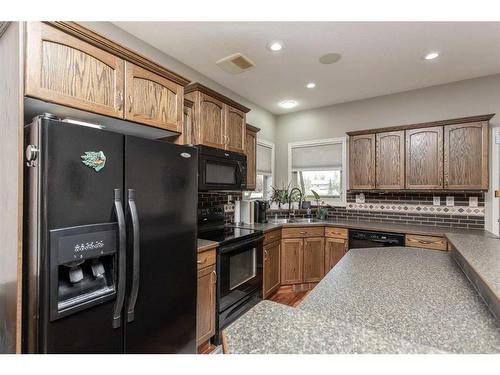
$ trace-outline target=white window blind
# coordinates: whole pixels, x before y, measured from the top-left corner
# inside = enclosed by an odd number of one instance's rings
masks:
[[[272,171],[272,146],[268,146],[263,144],[258,143],[257,146],[256,164],[257,174],[271,175]]]
[[[294,145],[291,150],[291,167],[292,171],[303,170],[324,170],[342,168],[342,143],[331,143],[328,144]]]

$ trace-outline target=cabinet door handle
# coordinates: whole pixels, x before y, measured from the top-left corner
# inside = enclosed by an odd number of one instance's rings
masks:
[[[131,113],[132,112],[133,100],[132,96],[130,94],[129,97],[129,113]]]
[[[217,279],[217,275],[215,270],[213,271],[211,272],[213,273],[211,273],[213,277],[213,284],[216,284]]]
[[[268,260],[267,255],[268,257],[268,253],[267,250],[264,250],[264,255],[265,253],[264,260]]]

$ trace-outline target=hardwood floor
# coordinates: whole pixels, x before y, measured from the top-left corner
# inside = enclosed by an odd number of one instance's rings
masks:
[[[207,342],[200,344],[197,349],[198,354],[209,354],[216,349],[216,346],[207,341]]]
[[[303,300],[316,284],[308,284],[304,287],[298,288],[295,286],[283,286],[278,289],[276,293],[271,296],[266,299],[268,299],[275,302],[294,307],[298,306],[302,300]]]

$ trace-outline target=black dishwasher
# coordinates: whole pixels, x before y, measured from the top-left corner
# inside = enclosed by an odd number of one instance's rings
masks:
[[[353,230],[349,230],[349,249],[360,248],[384,247],[395,246],[405,246],[405,239],[404,234],[367,231]]]

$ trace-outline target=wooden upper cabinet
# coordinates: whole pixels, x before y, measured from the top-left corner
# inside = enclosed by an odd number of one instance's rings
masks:
[[[205,145],[218,148],[224,148],[225,144],[224,133],[225,133],[224,124],[224,103],[205,94],[201,94],[199,105],[199,114],[197,124],[199,127],[199,143]]]
[[[225,126],[226,148],[227,150],[242,153],[244,153],[246,145],[245,143],[246,127],[246,117],[245,113],[227,105],[225,107]]]
[[[256,187],[256,167],[257,137],[257,133],[259,129],[247,124],[246,131],[245,143],[246,143],[245,153],[247,157],[247,183],[246,190],[254,190]]]
[[[182,132],[183,124],[183,116],[184,88],[180,85],[134,64],[126,62],[126,92],[125,119],[177,132]]]
[[[195,144],[199,144],[241,153],[245,153],[246,147],[246,114],[250,109],[243,106],[209,88],[198,83],[189,84],[185,89],[185,97],[194,102],[194,122],[191,143]]]
[[[303,282],[317,282],[321,280],[325,273],[324,263],[325,257],[325,246],[324,248],[325,238],[305,238],[303,248],[304,246],[303,255]]]
[[[52,102],[108,116],[123,117],[124,79],[124,60],[79,39],[63,32],[46,24],[38,22],[27,22],[25,95]]]
[[[366,135],[351,136],[349,146],[349,183],[350,189],[375,189],[375,134],[368,134]]]
[[[404,189],[405,185],[404,165],[405,155],[405,138],[404,131],[396,131],[392,132],[376,133],[376,189]]]
[[[443,189],[443,126],[431,127],[406,130],[406,189]]]
[[[447,189],[488,189],[488,122],[478,122],[450,125],[444,126],[444,187]]]

